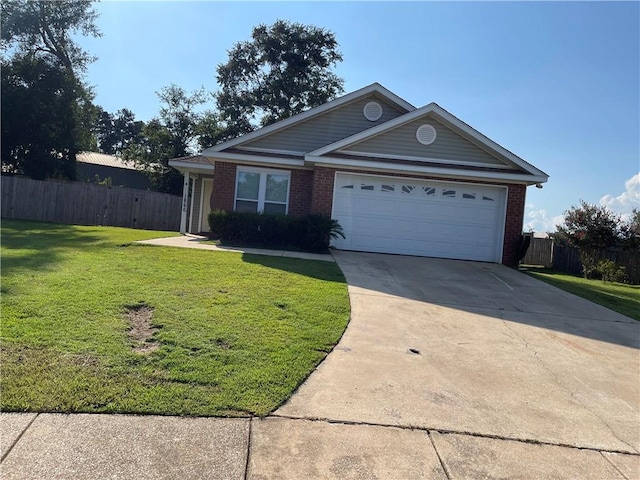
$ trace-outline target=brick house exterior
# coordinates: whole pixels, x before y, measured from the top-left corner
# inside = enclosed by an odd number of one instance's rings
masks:
[[[417,109],[376,83],[319,107],[203,151],[200,156],[173,160],[169,163],[185,175],[182,232],[197,232],[206,222],[206,216],[210,210],[232,210],[268,211],[298,216],[318,213],[338,218],[351,238],[343,243],[336,242],[336,248],[497,262],[515,266],[522,233],[526,188],[547,181],[547,175],[484,136],[434,103]]]

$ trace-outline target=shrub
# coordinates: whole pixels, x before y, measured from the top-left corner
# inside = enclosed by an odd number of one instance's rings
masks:
[[[211,232],[219,238],[222,243],[231,243],[264,247],[290,249],[312,252],[326,252],[331,240],[340,237],[345,238],[343,230],[337,221],[319,214],[314,214],[303,217],[295,217],[247,212],[228,212],[217,210],[208,215]]]
[[[554,240],[576,247],[582,264],[584,277],[589,279],[596,268],[596,264],[599,252],[615,245],[619,239],[620,218],[612,213],[605,207],[588,204],[582,200],[579,207],[574,206],[565,213],[563,224],[557,227],[557,231],[554,235]]]
[[[625,272],[625,267],[619,265],[615,262],[611,260],[601,260],[598,264],[596,268],[597,272],[601,274],[603,281],[616,282],[621,282],[624,280]]]

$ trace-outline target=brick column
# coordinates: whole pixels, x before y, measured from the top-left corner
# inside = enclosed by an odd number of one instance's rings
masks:
[[[336,169],[324,167],[316,167],[314,171],[313,180],[313,187],[311,203],[311,213],[319,213],[327,216],[331,216],[335,173]]]
[[[234,203],[236,176],[236,165],[231,163],[223,162],[216,160],[213,183],[213,188],[211,205],[213,210],[233,211],[234,207]]]
[[[503,251],[502,264],[512,267],[518,266],[516,259],[522,233],[524,214],[526,191],[526,185],[509,184],[508,188]]]

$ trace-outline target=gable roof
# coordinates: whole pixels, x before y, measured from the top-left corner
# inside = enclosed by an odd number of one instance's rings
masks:
[[[275,123],[246,134],[236,138],[211,147],[204,150],[201,155],[206,156],[215,156],[216,153],[241,144],[256,140],[261,137],[269,135],[298,123],[302,122],[326,112],[355,101],[362,97],[375,93],[407,112],[415,111],[416,108],[378,83],[374,83],[370,85],[311,109]]]
[[[460,133],[481,148],[498,157],[502,158],[518,167],[528,174],[534,176],[536,181],[547,182],[548,175],[482,134],[435,103],[431,103],[425,106],[407,113],[394,119],[310,152],[304,157],[309,161],[314,161],[337,150],[346,148],[389,131],[430,114],[440,121],[446,126]]]

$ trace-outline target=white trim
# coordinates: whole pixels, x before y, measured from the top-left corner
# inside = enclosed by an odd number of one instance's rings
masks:
[[[422,174],[458,178],[485,179],[489,181],[493,181],[513,183],[524,183],[528,185],[545,182],[547,177],[540,177],[529,175],[504,173],[454,169],[440,168],[425,166],[418,166],[384,162],[332,158],[332,157],[308,157],[308,161],[314,162],[318,166],[324,165],[335,168],[335,166],[346,168],[364,169],[386,171],[395,171],[417,175]]]
[[[424,162],[433,162],[445,164],[449,164],[471,166],[486,167],[504,169],[513,171],[513,169],[506,165],[500,165],[458,160],[451,160],[438,158],[424,157],[416,157],[403,155],[383,154],[364,152],[345,150],[339,150],[334,153],[337,153],[365,157],[385,159],[389,159]]]
[[[194,163],[175,161],[169,161],[169,166],[176,168],[176,169],[183,168],[187,170],[196,170],[213,171],[215,168],[215,166],[211,164]]]
[[[390,91],[378,83],[374,83],[370,85],[350,93],[319,106],[249,133],[206,149],[202,153],[203,156],[215,156],[214,153],[262,137],[280,130],[292,125],[309,119],[327,111],[357,100],[360,98],[373,93],[377,93],[390,102],[409,112],[415,110],[415,107]]]
[[[186,233],[187,223],[187,218],[189,198],[188,199],[189,194],[190,176],[188,172],[183,172],[183,190],[181,202],[181,217],[180,224],[179,233],[184,235]]]
[[[254,173],[260,174],[257,211],[259,212],[264,211],[264,207],[266,194],[266,178],[268,174],[284,175],[288,178],[285,206],[285,215],[288,214],[288,209],[290,201],[291,175],[291,171],[266,168],[260,168],[241,165],[237,165],[236,168],[235,187],[234,192],[234,211],[236,210],[236,206],[238,190],[238,177],[241,172]],[[268,202],[271,203],[280,203],[278,202]],[[259,208],[262,204],[262,210]]]
[[[334,176],[332,202],[331,218],[335,218],[335,205],[337,191],[336,187],[337,183],[337,178],[339,174],[346,175],[356,175],[370,177],[389,179],[397,182],[398,180],[409,181],[416,181],[434,183],[440,183],[461,185],[462,187],[475,186],[480,189],[485,188],[493,188],[504,191],[501,197],[502,206],[500,206],[501,214],[498,226],[499,231],[497,241],[495,262],[500,264],[502,261],[504,245],[504,238],[506,226],[506,216],[509,191],[508,186],[486,184],[470,182],[458,182],[454,181],[404,177],[375,174],[335,171]]]
[[[197,233],[203,232],[202,226],[203,212],[204,202],[205,182],[206,182],[210,181],[212,186],[212,193],[213,191],[213,178],[207,178],[203,177],[202,180],[201,194],[200,203],[199,217],[198,224],[198,231]]]
[[[548,175],[507,150],[472,128],[451,114],[434,103],[430,104],[391,120],[310,152],[304,157],[308,159],[320,156],[358,143],[406,124],[423,116],[432,113],[445,122],[459,129],[482,145],[486,149],[490,150],[512,162],[538,178],[537,183],[542,183],[548,181]]]
[[[239,149],[254,152],[270,153],[274,154],[287,155],[304,156],[305,152],[273,149],[254,147],[241,146],[237,148]]]
[[[305,167],[305,159],[299,159],[273,158],[256,155],[236,154],[235,153],[217,152],[211,158],[223,160],[234,160],[244,162],[253,162],[270,165],[284,165],[296,167]]]
[[[193,210],[195,193],[195,189],[196,183],[200,175],[196,175],[193,179],[191,195],[190,209],[189,222],[188,232],[193,233]]]

